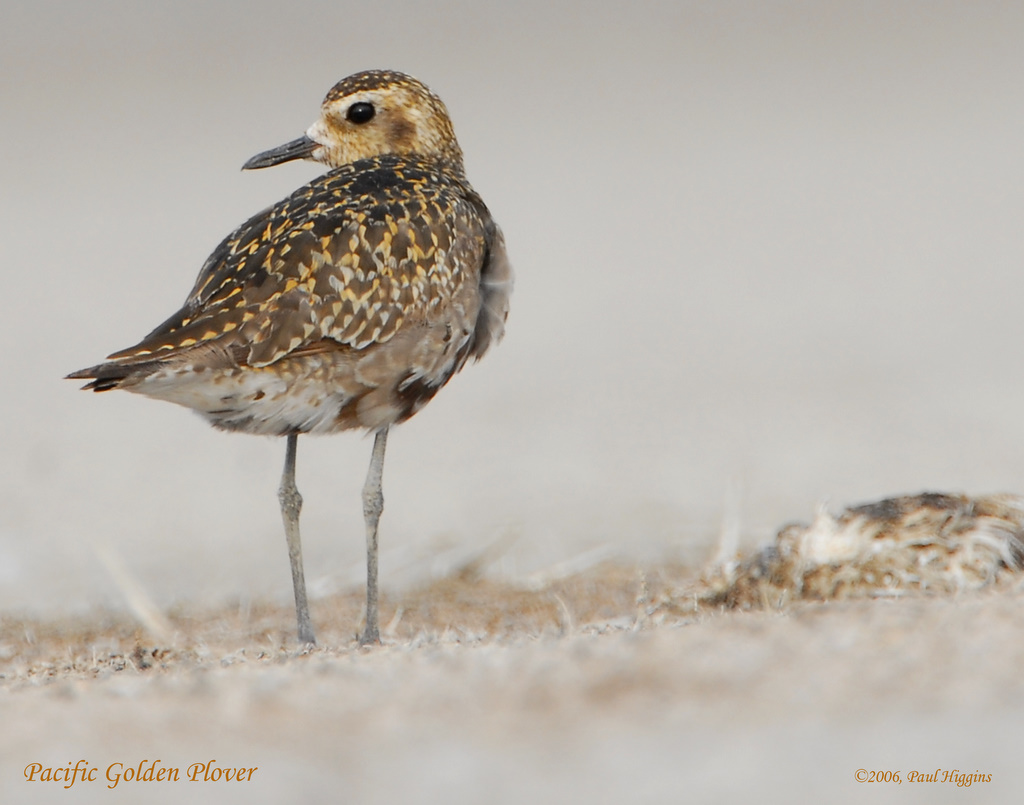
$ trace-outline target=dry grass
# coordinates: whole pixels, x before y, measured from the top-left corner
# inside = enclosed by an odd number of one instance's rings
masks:
[[[781,530],[774,542],[753,556],[720,561],[702,573],[680,565],[577,564],[520,586],[487,577],[484,560],[421,588],[383,599],[384,647],[361,650],[355,639],[362,615],[362,591],[316,600],[312,609],[321,645],[309,650],[296,646],[291,606],[239,603],[216,610],[117,613],[62,619],[0,618],[0,801],[51,802],[64,790],[25,784],[21,772],[29,763],[70,767],[79,757],[98,769],[156,758],[174,767],[210,760],[260,769],[253,785],[241,789],[188,783],[126,791],[156,802],[235,802],[326,801],[381,802],[541,802],[678,801],[745,801],[758,798],[844,802],[964,802],[960,788],[854,788],[856,769],[955,769],[992,775],[971,801],[1020,802],[1017,747],[1024,706],[1020,669],[1024,659],[1024,588],[1019,569],[1019,508],[1016,499],[922,496],[884,501]],[[103,782],[76,787],[77,802],[108,802],[112,793]]]
[[[294,613],[291,608],[262,603],[238,605],[212,611],[191,611],[181,607],[166,614],[170,638],[161,642],[128,614],[105,612],[91,616],[46,620],[0,615],[0,684],[18,686],[68,678],[104,678],[120,672],[156,672],[227,665],[237,662],[278,662],[304,653],[294,641]],[[381,600],[383,642],[413,646],[448,639],[465,643],[502,641],[550,635],[634,628],[648,619],[651,593],[664,599],[695,573],[681,566],[666,566],[645,570],[609,562],[535,589],[488,579],[471,568],[406,593],[398,600],[386,595]],[[357,651],[356,639],[364,612],[361,590],[314,601],[312,612],[322,650]]]
[[[1024,563],[1024,498],[1008,494],[979,497],[927,493],[890,499],[847,509],[837,518],[822,509],[810,525],[794,524],[782,527],[773,543],[751,557],[711,567],[690,593],[699,604],[745,609],[779,609],[796,600],[826,601],[849,598],[903,596],[913,594],[950,594],[984,589],[1007,581],[1019,573]]]
[[[482,561],[471,563],[455,574],[396,597],[384,596],[381,605],[384,643],[412,647],[439,642],[498,643],[548,636],[645,629],[670,624],[680,625],[719,611],[761,609],[780,611],[807,601],[945,594],[1011,586],[1024,558],[1024,500],[1012,496],[968,497],[928,494],[894,499],[849,509],[836,518],[822,510],[811,524],[784,526],[773,543],[749,557],[713,564],[701,574],[682,565],[634,566],[608,561],[538,586],[517,585],[488,578]],[[109,612],[52,621],[0,615],[0,684],[13,688],[61,679],[100,679],[124,672],[148,674],[226,666],[238,663],[280,663],[310,652],[295,645],[292,608],[264,603],[245,603],[211,611],[173,610],[162,617],[159,629],[141,627],[148,617]],[[356,638],[364,612],[361,590],[316,600],[312,607],[322,653],[359,651]]]

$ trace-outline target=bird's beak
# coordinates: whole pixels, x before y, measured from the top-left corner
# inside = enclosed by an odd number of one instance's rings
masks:
[[[251,158],[242,166],[243,170],[259,169],[298,159],[304,159],[311,158],[313,151],[321,145],[305,135],[278,147],[260,153]]]

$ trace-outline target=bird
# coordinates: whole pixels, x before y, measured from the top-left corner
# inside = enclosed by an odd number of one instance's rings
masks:
[[[248,159],[242,170],[260,169],[299,159],[323,163],[329,170],[238,226],[211,252],[183,306],[138,343],[109,355],[105,362],[68,374],[68,378],[90,380],[81,388],[98,392],[118,389],[186,406],[222,430],[286,438],[285,461],[278,493],[292,573],[299,641],[316,644],[306,593],[299,526],[302,499],[295,482],[297,436],[358,429],[375,435],[362,497],[367,546],[366,619],[359,641],[364,646],[380,643],[378,604],[378,527],[383,507],[382,473],[389,428],[414,416],[469,360],[478,360],[503,337],[514,279],[502,232],[482,199],[466,179],[463,158],[445,103],[421,81],[394,70],[367,70],[343,78],[327,93],[316,120],[301,137]]]

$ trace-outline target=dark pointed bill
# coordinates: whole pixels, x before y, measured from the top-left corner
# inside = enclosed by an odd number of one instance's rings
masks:
[[[275,148],[260,153],[251,158],[242,166],[242,170],[258,169],[272,166],[297,159],[305,159],[311,157],[313,150],[317,148],[319,144],[304,134],[302,137]]]

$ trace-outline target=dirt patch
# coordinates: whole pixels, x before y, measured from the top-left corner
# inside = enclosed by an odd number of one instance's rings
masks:
[[[54,768],[85,762],[103,778],[108,769],[157,759],[169,769],[211,762],[257,770],[243,787],[182,783],[137,787],[76,784],[77,801],[97,802],[124,795],[160,802],[274,802],[297,798],[362,802],[550,802],[791,800],[845,802],[1017,802],[1021,793],[1016,747],[1024,736],[1024,592],[1016,565],[1016,532],[999,526],[986,503],[918,496],[787,528],[757,556],[720,561],[702,573],[683,566],[601,563],[571,575],[524,586],[495,581],[479,565],[383,602],[384,645],[366,650],[357,646],[362,592],[317,600],[312,608],[321,644],[312,650],[295,645],[292,608],[265,604],[163,613],[170,639],[159,641],[127,613],[49,620],[3,617],[0,644],[0,801],[49,802],[64,791],[24,781],[24,769],[35,763]],[[860,784],[860,770],[931,774],[938,768],[954,782]],[[946,585],[935,580],[955,568],[970,583]],[[966,559],[985,555],[992,572]],[[975,779],[969,793],[955,780]]]

